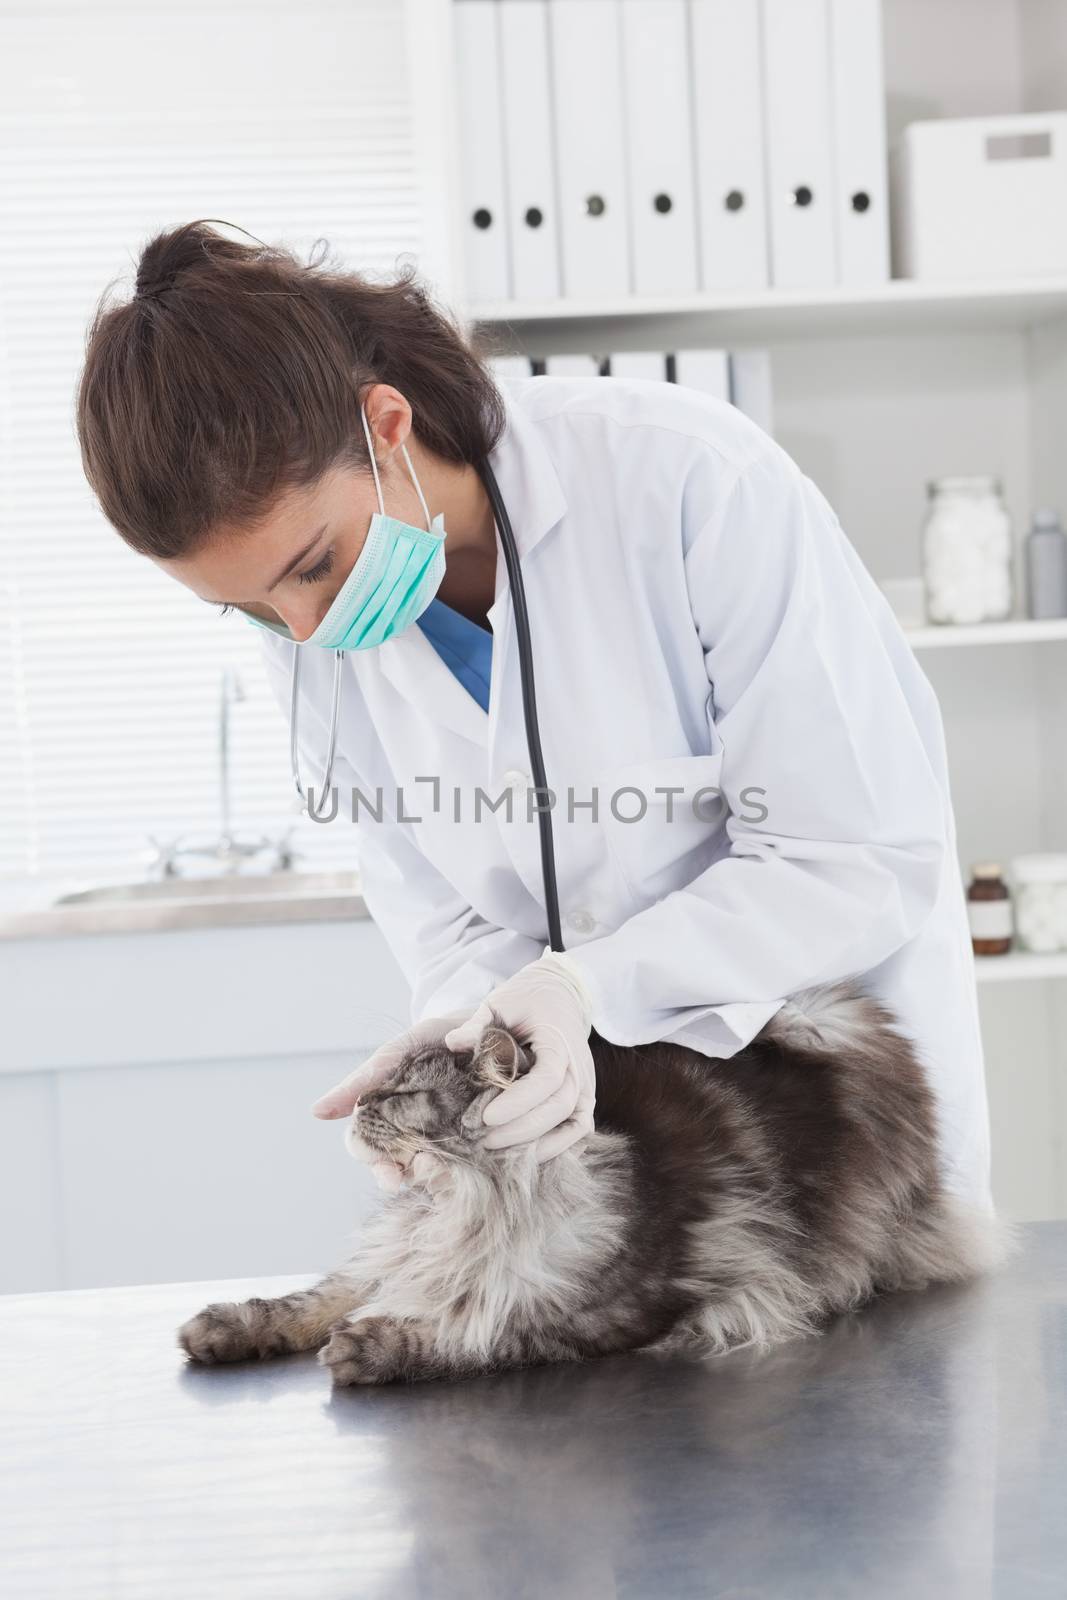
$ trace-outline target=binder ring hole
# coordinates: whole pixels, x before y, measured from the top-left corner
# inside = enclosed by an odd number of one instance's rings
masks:
[[[744,207],[745,199],[743,192],[737,189],[733,189],[725,195],[724,206],[730,212],[735,212],[739,211]]]
[[[473,220],[475,227],[481,230],[485,230],[491,227],[493,219],[492,214],[488,209],[483,207],[476,210],[473,214]]]
[[[851,206],[854,212],[861,213],[865,212],[870,208],[871,202],[869,194],[864,191],[858,191],[851,196]]]
[[[802,208],[810,206],[814,197],[813,192],[809,186],[801,185],[792,190],[791,199],[795,205]]]
[[[598,217],[604,214],[607,208],[606,202],[602,196],[598,194],[593,194],[588,196],[585,203],[586,214],[591,217]]]
[[[533,206],[527,209],[524,215],[524,219],[527,226],[535,229],[541,226],[544,219],[542,210],[539,207]]]
[[[661,192],[656,195],[653,202],[656,212],[662,214],[668,213],[672,210],[673,202],[669,194]]]

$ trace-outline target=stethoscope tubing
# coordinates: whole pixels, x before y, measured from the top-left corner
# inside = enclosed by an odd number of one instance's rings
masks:
[[[500,535],[512,601],[519,654],[521,692],[528,755],[538,807],[539,841],[550,949],[563,952],[551,809],[547,802],[548,786],[538,725],[532,643],[527,604],[518,551],[510,518],[491,466],[487,460],[476,467],[487,492]],[[293,643],[290,695],[290,766],[295,789],[313,818],[321,817],[329,791],[338,734],[344,649],[335,650],[329,737],[319,804],[314,810],[302,784],[299,767],[298,714],[300,645]]]

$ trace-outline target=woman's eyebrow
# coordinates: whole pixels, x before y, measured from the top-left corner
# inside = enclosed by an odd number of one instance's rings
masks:
[[[272,590],[301,563],[315,546],[329,525],[324,523],[317,531],[307,545],[294,557],[290,561],[284,569],[267,587],[267,593]]]

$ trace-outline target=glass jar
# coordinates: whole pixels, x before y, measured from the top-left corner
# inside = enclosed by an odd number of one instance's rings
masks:
[[[1018,943],[1028,951],[1043,953],[1067,950],[1067,854],[1036,854],[1016,858],[1010,865],[1015,886],[1016,928]]]
[[[928,506],[922,534],[922,560],[927,619],[933,623],[966,624],[1009,618],[1013,603],[1011,526],[998,481],[989,477],[935,479],[928,484]]]

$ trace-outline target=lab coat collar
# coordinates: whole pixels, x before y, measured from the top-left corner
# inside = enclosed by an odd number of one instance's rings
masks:
[[[562,520],[567,504],[557,470],[534,421],[525,413],[520,395],[508,391],[506,381],[499,384],[507,416],[506,428],[488,458],[509,514],[521,562],[525,562],[542,539]],[[414,624],[372,651],[382,675],[408,700],[424,708],[431,717],[465,737],[485,746],[490,742],[490,725],[500,689],[495,685],[488,715],[445,665],[419,627]],[[494,635],[492,677],[496,682],[504,660],[513,614],[499,534],[495,597],[487,616]]]
[[[490,452],[489,463],[495,475],[511,521],[520,558],[525,560],[546,534],[562,520],[567,508],[566,496],[553,460],[543,440],[538,423],[526,412],[524,399],[536,396],[536,379],[522,380],[523,396],[509,389],[507,379],[498,383],[507,415],[507,425],[496,447]]]

